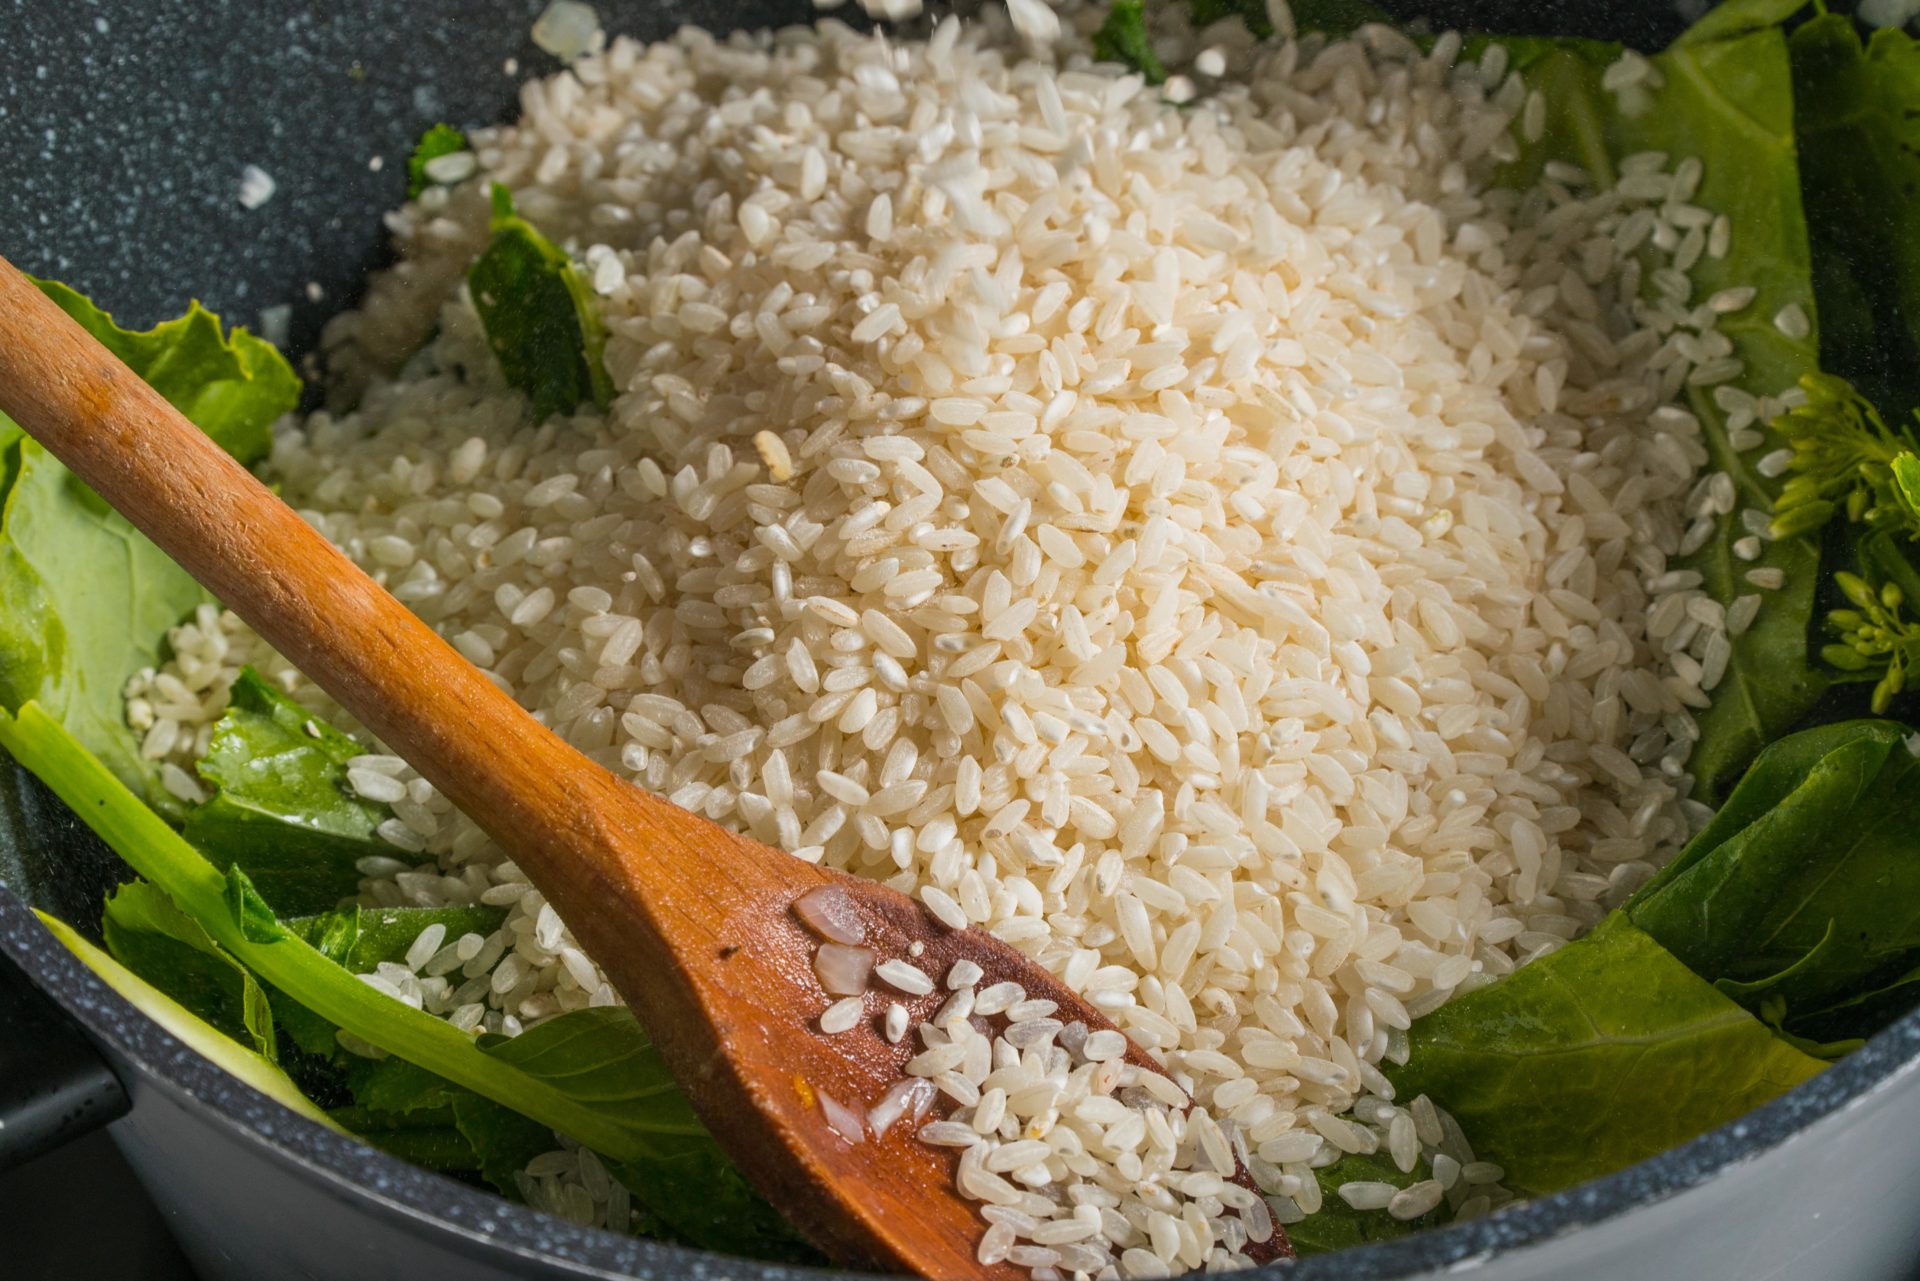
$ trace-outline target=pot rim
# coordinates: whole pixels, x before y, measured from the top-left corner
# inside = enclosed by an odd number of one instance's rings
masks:
[[[601,1278],[702,1276],[718,1265],[739,1281],[799,1281],[826,1276],[884,1276],[761,1262],[576,1225],[395,1158],[359,1140],[298,1115],[192,1051],[111,988],[50,934],[13,889],[0,882],[0,953],[5,953],[95,1039],[133,1063],[157,1086],[239,1139],[257,1145],[385,1217],[407,1220],[462,1249],[511,1253],[557,1277]],[[1250,1272],[1250,1281],[1400,1281],[1515,1252],[1665,1200],[1784,1143],[1920,1063],[1920,1010],[1915,1010],[1815,1077],[1753,1111],[1674,1149],[1608,1176],[1467,1222]]]

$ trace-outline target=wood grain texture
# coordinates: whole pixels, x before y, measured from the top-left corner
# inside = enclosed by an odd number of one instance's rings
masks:
[[[852,1145],[828,1129],[817,1099],[822,1092],[864,1112],[896,1080],[915,1045],[887,1043],[878,1016],[896,998],[919,1020],[932,1013],[946,994],[901,998],[876,981],[864,1023],[840,1036],[818,1035],[814,1021],[830,1002],[811,971],[815,941],[790,910],[800,894],[833,880],[853,895],[879,958],[904,957],[915,940],[926,945],[917,963],[937,980],[962,956],[981,965],[984,984],[1010,978],[1096,1030],[1112,1023],[1019,953],[978,930],[948,931],[902,894],[789,856],[681,810],[592,763],[537,722],[74,323],[11,265],[0,259],[0,407],[491,834],[531,878],[646,1025],[706,1124],[762,1192],[837,1261],[943,1278],[1024,1276],[1018,1268],[973,1261],[983,1220],[952,1188],[957,1153],[920,1144],[902,1123],[880,1138]],[[1154,1066],[1130,1043],[1132,1062]],[[1269,1255],[1287,1252],[1278,1233]]]

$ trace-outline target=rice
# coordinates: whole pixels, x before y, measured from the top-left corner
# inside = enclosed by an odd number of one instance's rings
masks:
[[[1073,20],[1042,64],[1002,11],[913,40],[867,37],[839,25],[722,39],[691,29],[653,46],[595,35],[565,75],[524,86],[521,123],[473,134],[477,181],[429,190],[393,218],[402,258],[327,335],[343,409],[281,425],[267,470],[303,515],[579,750],[688,808],[786,849],[912,893],[943,923],[987,928],[1056,973],[1168,1066],[1289,1215],[1318,1207],[1310,1164],[1323,1149],[1451,1152],[1462,1181],[1353,1195],[1406,1217],[1499,1204],[1497,1183],[1468,1195],[1471,1150],[1391,1101],[1378,1064],[1404,1054],[1409,1020],[1562,944],[1631,892],[1704,821],[1683,769],[1698,709],[1764,602],[1757,592],[1721,612],[1673,561],[1733,510],[1682,389],[1726,385],[1742,371],[1715,323],[1752,300],[1730,289],[1695,307],[1683,261],[1726,250],[1731,229],[1692,201],[1700,162],[1630,156],[1610,193],[1563,165],[1526,194],[1486,186],[1544,110],[1491,52],[1471,66],[1381,33],[1231,47],[1236,76],[1184,111],[1088,58]],[[351,786],[396,812],[381,828],[406,868],[367,873],[367,905],[502,904],[508,921],[487,939],[435,940],[416,999],[464,1028],[512,1034],[551,1015],[619,999],[515,866],[419,777],[361,762]],[[510,185],[523,214],[590,265],[618,397],[610,409],[535,424],[499,378],[460,276],[486,239],[486,180]],[[175,658],[127,691],[146,754],[183,772],[202,751],[240,665],[256,664],[321,717],[354,724],[230,616],[208,607],[171,636]],[[1059,1020],[1026,1011],[1004,1034],[1031,1049],[1058,1042]],[[1655,68],[1630,54],[1606,74],[1612,92],[1647,94]],[[572,1183],[526,1178],[529,1201],[581,1214]],[[902,992],[932,991],[934,977],[898,958],[875,974]],[[998,1014],[1021,998],[985,988],[972,1012]],[[1777,568],[1745,571],[1761,592],[1783,585]]]

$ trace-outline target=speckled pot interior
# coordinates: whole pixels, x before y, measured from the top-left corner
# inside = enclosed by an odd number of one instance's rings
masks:
[[[517,80],[503,68],[513,58],[524,76],[557,69],[526,35],[544,0],[371,0],[315,6],[298,0],[14,1],[0,4],[0,252],[30,271],[72,282],[130,323],[151,324],[196,296],[230,319],[253,324],[265,306],[292,305],[290,345],[296,357],[311,349],[323,320],[356,297],[366,272],[384,257],[380,212],[403,199],[405,157],[422,129],[439,119],[473,125],[511,115]],[[418,1224],[468,1232],[477,1250],[510,1250],[537,1275],[782,1277],[804,1275],[570,1226],[405,1164],[294,1116],[208,1066],[103,987],[37,925],[29,904],[95,930],[103,894],[127,872],[56,800],[0,756],[0,947],[100,1041],[191,1096],[216,1122]],[[1474,1223],[1308,1262],[1286,1273],[1300,1281],[1424,1276],[1602,1221],[1702,1182],[1858,1098],[1920,1055],[1920,1015],[1913,1015],[1819,1078],[1741,1121],[1625,1173]],[[1426,6],[1405,0],[1389,7],[1445,25],[1603,36],[1658,48],[1685,22],[1670,0],[1439,0]],[[808,0],[599,2],[608,29],[652,39],[690,22],[718,31],[806,21]],[[278,192],[252,211],[236,199],[242,169],[251,163],[273,175]]]

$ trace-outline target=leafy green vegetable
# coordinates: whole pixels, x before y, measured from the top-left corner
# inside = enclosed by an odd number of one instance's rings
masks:
[[[706,1132],[631,1012],[622,1007],[603,1007],[576,1011],[542,1023],[514,1037],[482,1036],[478,1044],[480,1052],[536,1081],[559,1083],[575,1097],[590,1101],[600,1115],[623,1123],[639,1140],[640,1149],[628,1159],[658,1158],[680,1152],[682,1139],[707,1140]]]
[[[1706,159],[1696,202],[1727,215],[1736,231],[1725,258],[1702,257],[1692,270],[1696,300],[1741,284],[1755,287],[1754,302],[1718,323],[1746,368],[1736,384],[1755,396],[1778,394],[1818,367],[1815,338],[1789,339],[1771,321],[1789,305],[1814,315],[1811,260],[1794,148],[1792,83],[1784,39],[1777,29],[1749,29],[1775,8],[1759,2],[1699,24],[1685,41],[1651,59],[1663,80],[1646,110],[1629,115],[1601,81],[1620,51],[1617,45],[1569,39],[1483,37],[1468,44],[1467,57],[1496,42],[1508,50],[1511,64],[1548,105],[1545,132],[1500,173],[1503,184],[1532,187],[1549,160],[1578,165],[1603,189],[1615,182],[1620,158],[1647,151]],[[1808,632],[1818,577],[1818,552],[1809,539],[1769,541],[1758,562],[1742,561],[1731,549],[1745,534],[1743,509],[1770,511],[1778,482],[1761,475],[1753,464],[1781,441],[1744,454],[1729,445],[1723,412],[1707,388],[1689,387],[1688,406],[1701,421],[1713,468],[1733,477],[1739,501],[1703,548],[1676,566],[1701,573],[1706,590],[1724,605],[1756,590],[1744,576],[1757,567],[1779,568],[1787,586],[1769,594],[1753,625],[1735,641],[1731,660],[1709,706],[1696,714],[1702,734],[1689,761],[1698,796],[1710,802],[1722,797],[1759,749],[1790,729],[1819,699],[1827,678],[1809,659]]]
[[[274,1062],[278,1057],[274,1022],[266,994],[246,969],[219,948],[200,926],[184,914],[159,889],[142,881],[121,885],[106,901],[102,922],[103,939],[115,959],[163,991],[202,1020]]]
[[[552,1130],[503,1105],[464,1090],[454,1094],[450,1104],[454,1126],[472,1154],[472,1169],[503,1194],[519,1196],[514,1176],[532,1159],[556,1146]]]
[[[1796,126],[1805,190],[1819,194],[1809,205],[1824,324],[1843,326],[1843,339],[1823,346],[1823,366],[1850,381],[1897,417],[1920,405],[1920,200],[1920,121],[1913,109],[1920,100],[1920,43],[1896,28],[1882,29],[1864,46],[1854,21],[1846,15],[1832,12],[1803,23],[1791,36]]]
[[[1143,0],[1114,0],[1106,18],[1091,40],[1095,60],[1119,63],[1139,72],[1148,84],[1159,85],[1167,79],[1167,72],[1153,50],[1146,23]]]
[[[477,1048],[470,1037],[438,1018],[409,1008],[361,982],[254,905],[241,871],[223,874],[126,789],[69,733],[33,702],[12,716],[0,714],[0,745],[40,777],[139,872],[162,889],[218,943],[265,982],[362,1040],[526,1113],[614,1157],[646,1157],[655,1151],[646,1117],[632,1108],[613,1115],[552,1077],[539,1079]],[[669,1123],[677,1133],[682,1119],[675,1111]]]
[[[1896,581],[1871,582],[1853,573],[1838,570],[1834,580],[1854,608],[1832,610],[1828,616],[1829,627],[1838,634],[1839,642],[1823,647],[1822,656],[1830,663],[1848,673],[1869,673],[1879,676],[1872,693],[1871,710],[1877,715],[1887,714],[1893,699],[1908,687],[1910,673],[1920,667],[1920,624],[1906,615],[1907,593]]]
[[[223,870],[238,864],[277,914],[292,915],[327,910],[357,889],[359,859],[393,852],[374,832],[389,813],[385,806],[360,799],[345,787],[346,763],[364,750],[248,669],[232,685],[230,706],[217,724],[197,772],[215,789],[211,798],[189,811],[183,831],[188,840]]]
[[[0,498],[0,597],[8,606],[0,616],[0,706],[16,708],[33,699],[59,717],[122,780],[163,804],[165,799],[126,724],[122,691],[128,675],[157,661],[160,638],[206,598],[205,590],[118,515],[107,508],[34,440],[19,437],[10,448],[10,482]]]
[[[469,288],[506,382],[527,394],[537,419],[572,411],[587,401],[605,407],[612,401],[612,385],[603,363],[605,332],[586,281],[568,256],[515,212],[507,189],[495,184],[491,242],[468,273]]]
[[[218,316],[193,302],[184,316],[142,332],[126,330],[84,296],[57,281],[36,281],[41,290],[132,370],[226,450],[245,464],[260,458],[271,444],[271,424],[297,406],[302,382],[276,347],[237,326],[224,335]]]
[[[334,962],[357,973],[371,972],[382,962],[400,962],[423,931],[436,924],[445,927],[444,942],[451,943],[469,932],[486,936],[503,924],[507,909],[482,905],[423,908],[363,908],[351,905],[329,913],[286,921],[288,928]]]
[[[1687,967],[1619,912],[1585,937],[1485,988],[1464,994],[1413,1023],[1408,1062],[1387,1072],[1401,1098],[1426,1093],[1456,1118],[1481,1155],[1504,1166],[1510,1185],[1535,1193],[1555,1191],[1665,1151],[1746,1112],[1816,1074],[1825,1064],[1793,1047]]]
[[[686,1214],[672,1226],[700,1244],[733,1250],[768,1242],[772,1211],[756,1200],[736,1203],[729,1192],[735,1179],[636,1023],[620,1010],[577,1011],[548,1021],[511,1040],[474,1040],[448,1023],[377,992],[301,937],[303,929],[337,942],[343,934],[323,926],[277,921],[238,866],[223,874],[133,794],[65,728],[31,701],[12,715],[0,711],[0,747],[37,775],[140,873],[162,890],[220,946],[288,1002],[274,1006],[279,1023],[294,1036],[287,1013],[296,1003],[321,1020],[449,1084],[480,1096],[576,1140],[617,1164],[646,1172],[666,1163],[707,1172],[700,1189],[682,1189]]]
[[[1757,290],[1753,303],[1717,324],[1746,367],[1739,384],[1754,395],[1776,395],[1818,368],[1818,337],[1789,338],[1772,321],[1790,305],[1814,316],[1811,258],[1794,145],[1792,84],[1784,37],[1771,28],[1727,39],[1702,39],[1670,49],[1653,60],[1666,79],[1649,112],[1621,125],[1621,155],[1644,149],[1699,156],[1707,161],[1696,201],[1729,217],[1736,233],[1725,258],[1703,257],[1691,273],[1699,299],[1741,284]],[[1753,625],[1734,641],[1732,659],[1708,709],[1698,715],[1701,736],[1689,761],[1698,796],[1710,804],[1722,798],[1757,752],[1786,733],[1819,698],[1826,680],[1809,659],[1808,628],[1818,576],[1818,551],[1808,539],[1778,539],[1765,543],[1759,562],[1743,562],[1731,549],[1746,532],[1739,513],[1745,509],[1770,510],[1781,483],[1756,470],[1757,459],[1783,444],[1773,433],[1761,448],[1743,453],[1728,444],[1724,414],[1707,388],[1689,388],[1690,405],[1704,426],[1713,468],[1734,478],[1737,510],[1723,517],[1712,539],[1683,565],[1703,574],[1706,590],[1725,605],[1754,590],[1745,575],[1759,565],[1783,571],[1786,587],[1769,593]]]
[[[43,925],[63,944],[110,986],[177,1039],[256,1090],[302,1116],[337,1130],[340,1126],[311,1102],[275,1064],[204,1022],[181,1004],[109,956],[64,922],[45,913],[36,912]]]
[[[417,144],[408,161],[408,199],[416,199],[435,181],[427,174],[427,165],[435,159],[469,150],[468,139],[462,131],[444,123],[437,123],[425,132]]]
[[[1673,42],[1676,47],[1733,37],[1780,24],[1807,6],[1808,0],[1723,0],[1711,8]]]
[[[817,1266],[827,1262],[790,1223],[759,1196],[711,1138],[690,1142],[672,1155],[615,1164],[610,1170],[648,1211],[650,1233],[713,1249],[759,1258]]]
[[[1920,446],[1910,431],[1891,428],[1876,408],[1843,380],[1828,374],[1809,374],[1800,381],[1807,398],[1774,425],[1793,450],[1789,473],[1779,495],[1773,527],[1777,537],[1816,532],[1842,511],[1849,522],[1873,528],[1894,524],[1904,525],[1911,537],[1920,537],[1920,522],[1895,477],[1895,464],[1904,457],[1910,474],[1920,480],[1920,463],[1910,451]]]
[[[178,806],[152,782],[153,768],[127,733],[122,704],[123,683],[135,670],[155,663],[163,634],[208,597],[194,581],[5,417],[0,415],[0,602],[0,707],[15,708],[33,699],[55,715],[122,780],[170,812]],[[239,329],[224,337],[217,318],[196,305],[185,316],[143,332],[127,331],[66,286],[40,282],[49,296],[196,423],[244,462],[264,451],[272,421],[296,405],[301,384],[277,350]]]
[[[1830,1011],[1844,1004],[1861,1016],[1868,1010],[1855,999],[1901,982],[1920,962],[1920,835],[1913,822],[1920,809],[1920,764],[1906,744],[1907,728],[1888,721],[1856,721],[1804,731],[1763,752],[1720,813],[1671,865],[1640,891],[1625,909],[1633,922],[1699,975],[1778,1027],[1805,1036],[1804,1020],[1820,1016],[1819,1040],[1869,1035],[1878,1025],[1838,1026]]]
[[[1348,1154],[1314,1172],[1321,1192],[1322,1206],[1317,1212],[1286,1228],[1289,1242],[1301,1258],[1397,1237],[1438,1225],[1446,1220],[1447,1212],[1441,1207],[1415,1219],[1402,1221],[1378,1210],[1356,1211],[1338,1195],[1338,1188],[1349,1182],[1385,1182],[1402,1189],[1431,1177],[1431,1170],[1422,1162],[1410,1172],[1402,1172],[1383,1151],[1370,1154]]]

